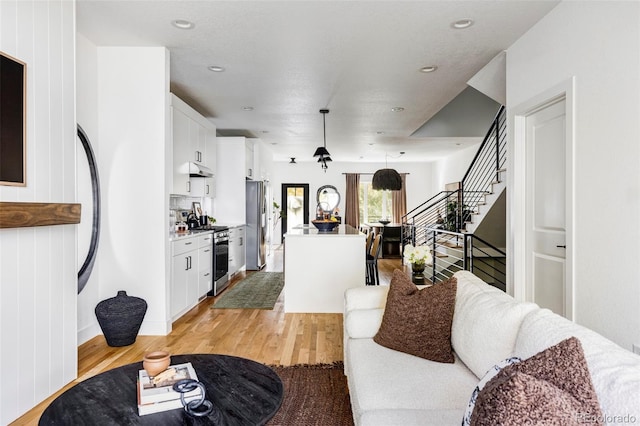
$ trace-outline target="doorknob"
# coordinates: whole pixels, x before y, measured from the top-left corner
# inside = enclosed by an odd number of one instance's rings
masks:
[[[566,245],[556,245],[557,248],[565,248],[566,250]]]

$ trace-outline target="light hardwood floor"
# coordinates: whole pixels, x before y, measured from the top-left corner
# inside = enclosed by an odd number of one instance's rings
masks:
[[[343,360],[342,314],[285,314],[282,293],[273,310],[247,309],[211,309],[216,298],[207,298],[173,324],[173,331],[168,336],[139,336],[133,345],[119,348],[109,347],[103,336],[97,336],[78,347],[78,378],[15,421],[12,425],[36,425],[42,412],[60,393],[77,383],[104,371],[123,365],[140,361],[145,353],[154,350],[166,350],[174,354],[203,353],[217,353],[246,357],[266,364],[279,365],[330,363]],[[394,268],[403,268],[400,259],[379,259],[380,283],[387,286]],[[269,255],[265,271],[282,271],[282,249],[275,249]],[[247,273],[241,273],[233,278],[231,287],[240,281]]]

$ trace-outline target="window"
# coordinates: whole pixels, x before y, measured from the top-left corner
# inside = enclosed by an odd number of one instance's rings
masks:
[[[366,181],[360,180],[359,195],[360,221],[363,223],[370,223],[377,222],[381,219],[385,218],[386,219],[390,218],[392,214],[392,200],[391,191],[385,190],[373,190],[371,181]]]

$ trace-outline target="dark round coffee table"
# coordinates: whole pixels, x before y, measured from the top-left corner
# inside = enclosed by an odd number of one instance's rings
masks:
[[[137,406],[137,392],[136,387],[138,372],[142,367],[142,362],[127,365],[104,372],[80,383],[69,389],[53,401],[43,413],[39,421],[40,425],[217,425],[263,425],[274,416],[280,407],[283,397],[283,384],[277,374],[269,367],[248,359],[225,355],[197,354],[171,356],[171,364],[191,362],[199,379],[206,387],[206,398],[213,403],[216,408],[208,417],[196,418],[179,409],[139,416]]]

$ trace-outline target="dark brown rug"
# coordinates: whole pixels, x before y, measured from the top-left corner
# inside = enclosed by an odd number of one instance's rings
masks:
[[[284,385],[284,397],[282,405],[278,412],[267,424],[271,426],[353,426],[353,420],[346,377],[344,375],[342,361],[331,364],[300,365],[290,366],[271,366],[280,377]]]

